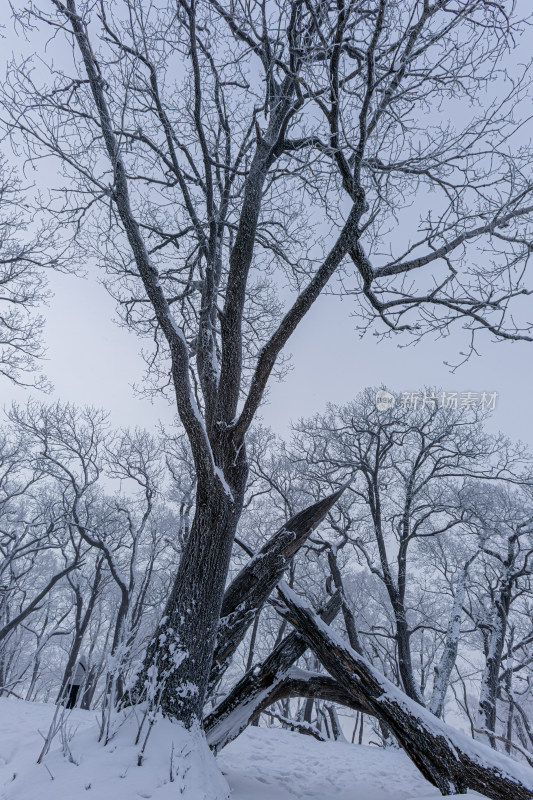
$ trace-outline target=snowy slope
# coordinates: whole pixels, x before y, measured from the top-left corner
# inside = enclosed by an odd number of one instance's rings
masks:
[[[227,800],[230,789],[219,771],[203,736],[191,734],[181,726],[161,719],[152,727],[142,758],[142,767],[137,763],[149,726],[144,726],[139,743],[135,742],[142,716],[131,709],[117,717],[109,743],[106,747],[98,742],[99,728],[95,713],[76,710],[69,714],[63,737],[58,735],[41,765],[36,763],[55,711],[55,706],[0,700],[0,800],[9,800],[94,800],[136,800],[141,797],[159,800]]]
[[[215,782],[210,761],[191,763],[185,781],[189,784],[183,794],[180,774],[173,783],[168,782],[169,762],[167,753],[169,730],[163,725],[148,746],[143,767],[136,766],[137,749],[132,746],[132,730],[130,722],[124,725],[106,749],[96,743],[96,713],[74,710],[69,717],[68,729],[77,731],[69,743],[77,766],[62,755],[59,736],[45,760],[48,769],[35,763],[44,741],[38,731],[47,733],[55,706],[0,699],[0,800],[69,800],[137,800],[137,798],[203,800],[206,796],[200,776],[193,772],[203,768]],[[217,760],[231,790],[231,800],[412,800],[425,800],[440,797],[440,793],[428,784],[402,752],[333,742],[321,743],[310,737],[277,729],[251,728],[221,752]],[[217,785],[221,795],[226,791],[225,782],[220,779]]]
[[[220,753],[218,763],[234,791],[233,800],[330,800],[403,800],[420,795],[429,796],[436,791],[422,777],[403,752],[334,742],[319,742],[311,737],[278,729],[250,728]]]

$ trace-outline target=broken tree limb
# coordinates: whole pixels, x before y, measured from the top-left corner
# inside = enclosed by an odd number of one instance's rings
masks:
[[[294,697],[311,698],[345,706],[357,711],[374,716],[372,709],[356,700],[352,693],[347,692],[342,685],[330,676],[297,668],[291,668],[277,685],[275,690],[272,694],[273,698],[272,702]]]
[[[287,728],[292,731],[296,731],[305,735],[309,735],[322,742],[326,742],[326,739],[319,730],[318,728],[311,724],[291,719],[271,711],[267,711],[266,714],[272,718],[279,721]]]
[[[330,676],[295,668],[293,668],[277,675],[270,686],[254,693],[249,702],[243,702],[234,708],[231,713],[217,717],[217,709],[205,719],[205,730],[208,743],[215,754],[232,741],[262,713],[278,701],[299,697],[316,699],[345,706],[357,711],[375,715],[371,708],[362,704],[340,684]]]
[[[216,751],[224,746],[238,736],[256,716],[256,711],[279,681],[283,679],[283,675],[307,649],[307,644],[294,630],[278,644],[262,664],[249,669],[226,696],[204,720],[204,726],[209,744]],[[328,602],[322,612],[324,619],[330,623],[341,608],[341,593],[336,593]]]
[[[293,624],[328,671],[354,698],[371,707],[376,717],[385,723],[422,774],[445,795],[464,792],[468,789],[478,791],[492,800],[533,800],[533,769],[469,738],[446,724],[412,700],[374,668],[365,658],[357,653],[317,615],[315,611],[283,583],[278,588],[281,600],[273,602],[279,613]]]
[[[294,556],[330,510],[346,488],[347,484],[330,495],[299,512],[283,525],[251,559],[243,568],[227,588],[224,596],[210,678],[210,688],[216,684],[225,671],[254,618],[257,611],[266,601],[283,575]]]
[[[307,649],[307,644],[294,630],[278,644],[264,662],[247,671],[230,692],[204,720],[204,727],[209,745],[213,750],[218,751],[235,738],[264,710],[278,700],[296,696],[315,697],[341,703],[361,711],[361,703],[355,703],[354,698],[328,676],[324,676],[291,668]],[[323,619],[328,622],[332,621],[340,609],[341,598],[338,592],[329,600],[322,613]],[[366,706],[365,713],[373,713]]]

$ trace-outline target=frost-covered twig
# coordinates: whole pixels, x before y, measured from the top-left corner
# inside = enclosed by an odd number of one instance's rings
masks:
[[[322,742],[327,741],[326,737],[324,737],[317,727],[309,723],[298,721],[284,716],[276,712],[269,710],[264,712],[270,717],[279,721],[286,727],[290,728],[291,731],[295,731],[305,735],[309,735]]]
[[[500,741],[510,746],[515,749],[522,754],[527,761],[532,768],[533,766],[533,755],[524,750],[524,749],[511,740],[486,729],[482,729],[474,728],[474,732],[491,737]]]

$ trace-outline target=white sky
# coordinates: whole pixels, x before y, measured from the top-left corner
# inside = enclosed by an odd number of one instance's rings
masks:
[[[378,341],[370,333],[360,340],[350,315],[355,300],[322,297],[301,324],[287,348],[293,355],[293,368],[283,382],[271,384],[269,401],[262,411],[264,422],[283,434],[287,432],[291,421],[323,410],[327,402],[346,403],[367,386],[385,384],[396,391],[417,391],[425,384],[440,386],[447,391],[497,391],[499,396],[491,427],[533,445],[533,373],[530,367],[533,355],[533,343],[492,343],[485,337],[481,357],[474,357],[452,375],[443,360],[454,361],[460,349],[466,345],[466,336],[458,329],[449,338],[435,341],[427,338],[418,345],[404,348],[398,346],[398,339]],[[44,365],[46,374],[56,386],[51,398],[99,406],[109,410],[114,424],[153,427],[159,418],[171,422],[174,410],[163,400],[151,401],[136,395],[132,387],[141,381],[144,365],[140,355],[141,341],[114,323],[114,303],[97,280],[94,268],[86,279],[63,275],[51,276],[55,294],[45,312],[47,318],[46,337],[48,360]],[[4,381],[0,386],[3,404],[25,399],[32,392],[12,387]]]
[[[452,391],[498,392],[499,396],[491,427],[533,445],[531,418],[533,401],[532,343],[491,342],[488,337],[479,340],[482,357],[474,356],[454,374],[442,363],[446,360],[458,362],[458,353],[467,346],[466,336],[458,328],[446,339],[433,340],[428,338],[415,347],[399,348],[397,338],[379,342],[370,334],[361,340],[355,330],[355,321],[350,317],[356,298],[321,297],[290,340],[287,350],[293,354],[293,368],[283,383],[272,383],[268,403],[262,411],[263,421],[282,434],[287,432],[291,421],[323,410],[327,402],[345,403],[367,386],[385,384],[396,391],[415,391],[428,384]],[[114,323],[114,303],[97,280],[96,268],[89,268],[87,279],[58,274],[50,276],[54,296],[45,311],[48,360],[44,365],[46,374],[56,387],[50,398],[99,406],[109,410],[114,425],[137,425],[152,428],[159,418],[169,422],[175,411],[163,400],[148,401],[135,395],[132,386],[141,382],[144,364],[139,354],[142,342]],[[30,391],[13,387],[4,380],[0,384],[0,406],[28,398]],[[4,57],[18,44],[10,33]],[[533,32],[528,30],[521,47],[533,41]],[[46,172],[39,179],[45,182]]]

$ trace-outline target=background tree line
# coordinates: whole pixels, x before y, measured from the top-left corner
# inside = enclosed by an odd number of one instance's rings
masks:
[[[453,722],[461,718],[473,736],[512,753],[533,752],[533,733],[529,720],[533,705],[532,606],[533,510],[531,456],[523,446],[485,431],[487,414],[476,409],[440,408],[435,400],[417,409],[402,407],[400,395],[393,409],[378,411],[373,390],[366,390],[353,402],[297,424],[287,443],[260,426],[252,434],[250,451],[252,475],[232,557],[230,582],[270,537],[275,528],[323,496],[346,485],[344,493],[291,562],[287,577],[289,585],[321,607],[340,590],[343,624],[351,643],[412,699]],[[135,674],[169,590],[172,573],[189,532],[194,506],[194,472],[183,434],[112,430],[103,411],[32,402],[11,408],[2,431],[1,470],[0,692],[6,695],[52,701],[63,695],[80,653],[87,654],[90,669],[79,701],[84,708],[98,707],[112,680],[119,699]],[[292,694],[265,707],[266,719],[319,737],[344,735],[337,716],[351,717],[355,739],[389,742],[388,732],[371,715],[309,692],[309,696]],[[267,602],[255,610],[253,621],[220,680],[211,689],[207,710],[212,710],[249,668],[267,658],[287,633],[287,625]],[[307,651],[296,663],[311,674],[327,676],[316,657]]]

